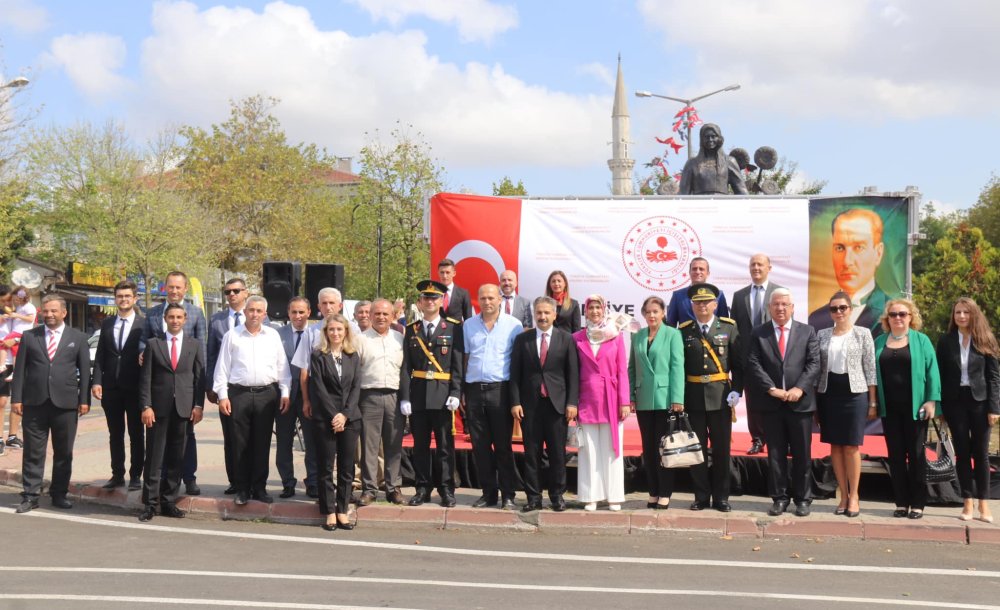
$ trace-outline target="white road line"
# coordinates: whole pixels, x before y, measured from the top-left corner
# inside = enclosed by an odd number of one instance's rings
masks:
[[[84,601],[107,602],[134,604],[153,604],[219,606],[232,607],[252,607],[303,610],[367,610],[375,607],[277,602],[265,602],[241,600],[231,600],[180,598],[81,595],[37,594],[0,594],[0,600],[43,601],[69,601],[80,602]]]
[[[724,568],[776,569],[800,571],[839,572],[931,576],[944,576],[1000,579],[1000,571],[880,566],[876,565],[844,565],[766,562],[650,557],[583,555],[485,549],[468,549],[418,545],[255,533],[225,530],[198,529],[108,520],[36,510],[18,517],[50,519],[92,525],[156,532],[257,540],[392,550],[414,553],[448,554],[477,557],[522,559],[552,561],[567,561],[601,563],[679,566],[684,567],[698,566]],[[1,513],[14,513],[12,508],[0,508]]]

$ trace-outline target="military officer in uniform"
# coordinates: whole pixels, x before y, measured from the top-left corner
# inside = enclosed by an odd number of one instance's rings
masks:
[[[416,287],[420,294],[417,305],[422,314],[422,319],[408,325],[405,332],[402,374],[409,379],[409,383],[400,383],[400,412],[410,418],[410,427],[414,440],[413,455],[416,493],[409,501],[409,506],[417,506],[430,501],[434,470],[439,470],[439,480],[436,485],[443,507],[452,507],[456,505],[453,476],[455,463],[454,438],[452,433],[453,413],[459,408],[463,373],[463,356],[464,342],[460,320],[442,316],[441,301],[448,288],[443,284],[432,280],[418,282]],[[434,458],[438,468],[432,468],[430,441],[432,432],[435,438],[436,452]]]
[[[720,290],[713,285],[705,283],[689,287],[688,296],[692,302],[695,319],[684,322],[679,327],[683,339],[685,358],[685,409],[693,429],[701,441],[706,462],[692,467],[691,474],[695,490],[695,499],[690,510],[702,510],[710,506],[721,512],[729,512],[731,431],[735,413],[733,409],[742,391],[742,366],[740,356],[739,337],[735,321],[729,318],[715,316]],[[709,466],[709,445],[712,458]]]

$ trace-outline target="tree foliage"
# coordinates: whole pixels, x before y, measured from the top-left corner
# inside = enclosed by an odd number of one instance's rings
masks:
[[[522,180],[518,180],[516,186],[509,176],[504,176],[499,183],[492,183],[492,194],[495,196],[527,196],[528,194]]]
[[[964,212],[938,213],[932,202],[923,206],[920,222],[920,231],[925,237],[918,242],[912,249],[911,269],[913,277],[918,277],[938,264],[937,242],[945,236],[948,231],[966,220]]]
[[[970,224],[981,229],[986,239],[993,244],[1000,244],[1000,176],[993,174],[988,182],[981,191],[976,203],[968,210],[968,219]]]
[[[0,268],[5,276],[13,261],[31,241],[32,233],[28,225],[31,207],[27,200],[29,192],[26,181],[21,173],[25,141],[23,137],[32,119],[37,115],[38,109],[30,106],[26,100],[25,94],[30,86],[0,87]],[[0,86],[9,83],[4,63],[0,61]]]

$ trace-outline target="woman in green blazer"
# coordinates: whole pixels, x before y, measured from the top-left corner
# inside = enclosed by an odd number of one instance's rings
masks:
[[[674,480],[673,471],[661,466],[659,452],[660,440],[666,434],[670,412],[683,412],[684,394],[684,352],[681,334],[678,330],[663,324],[666,308],[662,299],[651,295],[643,302],[642,311],[647,327],[633,335],[628,370],[632,405],[636,412],[642,443],[642,457],[649,489],[648,508],[666,510],[669,505]]]
[[[922,517],[926,501],[926,456],[924,448],[929,418],[934,417],[937,403],[941,398],[941,385],[935,350],[929,338],[918,330],[922,327],[922,320],[916,306],[907,299],[895,299],[888,302],[880,319],[884,333],[875,339],[875,351],[878,391],[878,408],[882,421],[888,454],[889,468],[896,508],[893,517],[918,519]]]

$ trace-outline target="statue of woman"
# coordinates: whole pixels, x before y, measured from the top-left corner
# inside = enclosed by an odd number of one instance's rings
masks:
[[[736,162],[725,153],[722,148],[724,140],[718,125],[706,122],[699,131],[700,149],[695,157],[687,161],[682,171],[679,190],[680,195],[697,195],[706,194],[729,195],[729,186],[734,194],[748,195],[748,191],[741,172]]]

